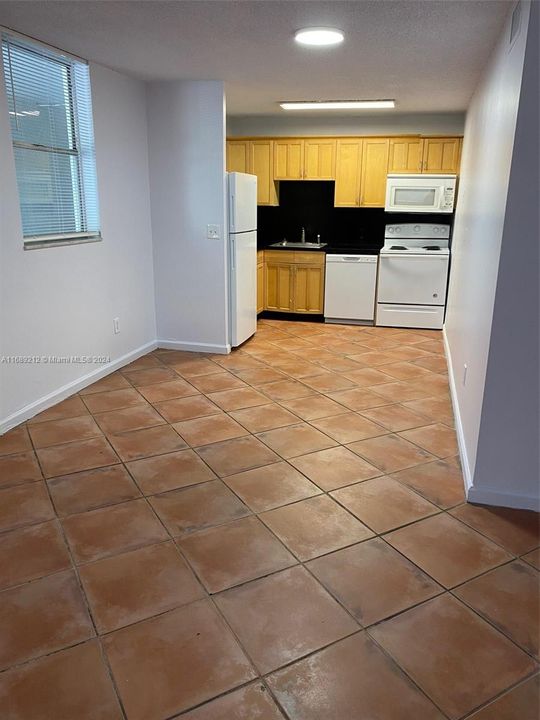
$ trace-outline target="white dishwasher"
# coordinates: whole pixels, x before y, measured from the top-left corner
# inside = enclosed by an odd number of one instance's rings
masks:
[[[326,272],[324,312],[325,322],[344,322],[360,324],[373,324],[375,311],[375,299],[378,257],[374,255],[338,254],[326,254]]]

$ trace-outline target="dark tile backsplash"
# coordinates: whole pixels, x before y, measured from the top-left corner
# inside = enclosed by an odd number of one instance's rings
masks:
[[[452,223],[453,216],[441,215],[387,213],[381,208],[335,208],[333,204],[334,200],[334,181],[281,181],[279,191],[280,205],[276,207],[258,206],[258,243],[260,248],[285,239],[292,242],[300,241],[302,227],[306,227],[306,241],[316,241],[316,235],[321,234],[321,241],[333,246],[357,248],[380,249],[384,243],[384,228],[387,223],[408,222],[423,222]]]

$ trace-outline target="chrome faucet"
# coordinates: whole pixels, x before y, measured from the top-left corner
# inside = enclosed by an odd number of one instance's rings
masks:
[[[306,242],[305,229],[303,226],[301,229],[301,243],[305,243]]]

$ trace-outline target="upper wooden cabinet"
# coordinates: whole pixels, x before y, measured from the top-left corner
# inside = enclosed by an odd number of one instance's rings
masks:
[[[277,180],[335,180],[335,195],[334,206],[339,207],[384,207],[387,173],[434,173],[455,174],[459,173],[462,139],[458,137],[426,137],[410,135],[386,137],[347,137],[259,138],[232,139],[227,141],[227,170],[252,173],[258,177],[258,205],[279,205]]]
[[[278,195],[273,176],[273,141],[268,139],[252,140],[228,140],[226,148],[226,166],[228,172],[239,172],[257,175],[257,205],[278,205]]]
[[[273,176],[273,141],[269,140],[258,140],[249,142],[249,171],[257,176],[257,201],[258,205],[278,205],[278,196],[275,182]]]
[[[458,137],[423,138],[423,155],[422,172],[427,173],[445,173],[456,174],[459,170],[461,139]]]
[[[335,207],[355,207],[359,206],[360,184],[362,153],[362,140],[355,138],[337,139],[336,177],[334,203]]]
[[[388,173],[418,173],[422,171],[423,151],[423,140],[418,137],[393,137],[389,139],[389,150]]]
[[[389,144],[388,138],[364,138],[363,142],[362,159],[362,166],[360,188],[360,207],[384,207],[385,203],[387,171],[388,164]]]
[[[335,138],[309,138],[304,141],[304,179],[323,180],[334,180],[336,171],[336,142]]]
[[[226,146],[226,166],[228,172],[238,172],[245,173],[249,172],[249,150],[250,142],[248,141],[228,140]]]
[[[304,175],[304,139],[276,139],[274,142],[274,180],[296,180],[303,179]]]
[[[366,137],[362,139],[354,138],[341,139],[337,141],[337,153],[336,176],[334,206],[339,207],[383,207],[385,199],[387,168],[388,164],[389,142],[388,138],[370,138]]]

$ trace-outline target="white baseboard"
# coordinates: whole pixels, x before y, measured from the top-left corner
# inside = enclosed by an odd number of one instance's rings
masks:
[[[96,369],[31,403],[0,421],[0,435],[5,432],[65,399],[75,393],[153,350],[157,347],[157,341],[152,341]]]
[[[231,351],[231,346],[206,343],[200,343],[179,341],[163,340],[158,340],[157,345],[159,348],[166,349],[183,351],[219,354],[229,354]]]
[[[540,513],[540,500],[538,496],[518,495],[514,493],[506,493],[486,488],[479,489],[472,485],[469,489],[467,496],[467,500],[472,503],[528,510],[533,510]]]
[[[469,493],[473,485],[472,469],[471,469],[467,453],[463,428],[458,400],[451,354],[445,329],[443,326],[443,337],[445,353],[447,361],[450,392],[453,409],[458,447],[462,468],[465,492],[468,499]]]

